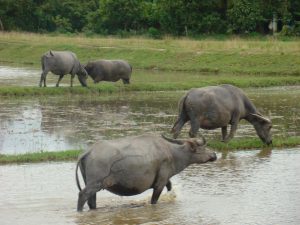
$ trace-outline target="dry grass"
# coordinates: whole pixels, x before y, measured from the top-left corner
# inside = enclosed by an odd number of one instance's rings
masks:
[[[167,37],[161,40],[155,40],[142,37],[121,38],[113,37],[102,37],[88,38],[82,35],[70,36],[71,37],[60,35],[52,36],[43,34],[12,32],[0,32],[0,39],[1,41],[25,43],[30,42],[34,45],[42,43],[49,44],[54,42],[64,44],[70,44],[70,43],[78,45],[108,48],[117,48],[144,49],[158,51],[168,50],[185,52],[185,51],[197,53],[203,51],[226,51],[230,52],[241,51],[249,51],[256,54],[263,53],[293,54],[300,55],[300,43],[298,39],[288,41],[284,41],[271,37],[264,40],[243,39],[238,37],[233,37],[229,39],[218,41],[220,40],[212,40],[208,39],[202,40],[194,40],[186,38],[177,38]]]

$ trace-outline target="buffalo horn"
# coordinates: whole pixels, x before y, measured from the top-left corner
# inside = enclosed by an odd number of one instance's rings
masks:
[[[251,115],[255,116],[255,117],[260,119],[269,123],[270,123],[272,122],[268,119],[258,114],[252,114],[251,112]]]
[[[207,143],[205,138],[202,136],[202,140],[198,139],[197,142],[198,145],[205,145]]]
[[[175,139],[167,137],[163,134],[161,134],[162,138],[163,138],[168,141],[172,143],[178,144],[181,145],[185,142],[184,141],[179,139]]]

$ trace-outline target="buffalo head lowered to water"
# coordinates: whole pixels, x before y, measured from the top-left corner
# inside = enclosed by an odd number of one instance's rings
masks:
[[[87,86],[86,81],[88,75],[86,71],[80,63],[75,53],[68,51],[49,51],[42,55],[41,60],[42,68],[42,72],[40,81],[39,86],[41,87],[43,82],[44,83],[44,87],[46,87],[46,77],[49,71],[56,75],[59,75],[59,78],[56,84],[56,87],[58,87],[60,82],[64,76],[64,75],[69,74],[71,74],[71,81],[70,85],[72,88],[73,84],[73,80],[76,74],[78,77],[78,79],[82,86]]]
[[[187,120],[191,122],[191,128],[189,132],[190,137],[195,137],[199,129],[199,128],[206,129],[211,129],[222,128],[222,141],[227,142],[233,138],[240,120],[245,119],[253,125],[257,134],[264,143],[271,144],[272,140],[271,130],[272,124],[270,120],[262,116],[248,97],[244,93],[241,89],[231,85],[222,85],[218,86],[212,86],[208,87],[191,89],[187,94],[182,97],[179,103],[179,116],[171,131],[176,139]],[[227,134],[227,127],[230,123],[231,129],[229,134]]]

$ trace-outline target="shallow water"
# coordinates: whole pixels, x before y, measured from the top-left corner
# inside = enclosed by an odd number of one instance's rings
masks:
[[[38,86],[39,84],[41,73],[41,69],[38,69],[26,67],[13,67],[0,65],[0,86]],[[54,75],[49,72],[47,76],[47,86],[52,87],[50,86],[55,86],[56,83],[58,79],[58,75]],[[60,86],[69,86],[70,84],[70,80],[71,76],[70,75],[66,75],[60,83]],[[80,85],[76,77],[74,80],[74,85]]]
[[[105,191],[97,192],[97,210],[91,211],[85,206],[83,213],[76,213],[77,191],[74,175],[75,167],[75,162],[61,163],[47,163],[12,165],[0,165],[0,216],[2,225],[19,224],[26,225],[47,224],[204,224],[228,224],[232,225],[249,224],[268,224],[295,225],[300,224],[300,188],[300,178],[299,174],[300,168],[300,149],[236,151],[238,152],[217,153],[219,158],[216,162],[199,165],[193,165],[171,179],[173,186],[173,190],[167,193],[165,189],[157,205],[150,205],[151,190],[132,197],[120,197]]]
[[[185,92],[163,92],[149,93],[145,92],[133,93],[121,93],[111,95],[76,97],[72,96],[56,97],[44,97],[20,98],[14,99],[1,97],[0,102],[0,153],[9,154],[42,151],[53,151],[84,148],[88,145],[102,139],[111,139],[123,136],[136,135],[142,133],[168,133],[177,117],[177,102]],[[296,87],[285,87],[287,88],[249,89],[245,90],[262,113],[270,117],[273,122],[273,135],[286,135],[291,136],[300,135],[300,107],[298,103],[300,98],[300,89]],[[236,137],[257,137],[253,126],[245,121],[240,122]],[[213,131],[201,131],[207,138],[220,139],[221,131],[218,129]],[[190,126],[187,123],[181,133],[182,137],[186,137]]]
[[[185,91],[176,92],[147,92],[129,93],[121,92],[114,94],[103,94],[99,96],[88,96],[76,97],[72,96],[44,97],[8,98],[0,97],[0,154],[10,154],[43,151],[55,151],[84,148],[95,141],[102,139],[110,139],[123,136],[134,135],[142,133],[168,133],[176,119],[178,114],[177,103]],[[272,131],[274,135],[284,135],[291,136],[300,135],[300,87],[283,87],[252,89],[244,89],[261,112],[272,119],[273,125]],[[33,86],[38,84],[41,70],[37,69],[0,66],[0,86]],[[253,126],[245,121],[240,122],[236,137],[257,137]],[[220,139],[220,129],[212,131],[201,131],[207,138]],[[49,73],[47,80],[48,86],[54,86],[58,77]],[[186,137],[189,129],[188,123],[181,132],[181,137]],[[69,75],[62,80],[62,86],[68,86],[70,81]],[[151,71],[147,71],[149,80],[151,76]]]
[[[77,195],[78,191],[75,182],[75,162],[46,163],[11,165],[0,165],[0,225],[73,224],[202,224],[238,224],[281,224],[300,225],[300,175],[300,147],[295,149],[238,151],[218,153],[218,160],[213,163],[191,166],[181,173],[172,178],[173,190],[167,194],[165,189],[157,205],[150,205],[151,190],[133,197],[120,197],[103,190],[97,194],[97,210],[88,211],[86,206],[83,213],[76,213]],[[143,133],[160,133],[169,131],[177,116],[177,102],[185,92],[129,93],[120,93],[112,95],[73,97],[75,96],[31,98],[0,98],[0,154],[24,153],[30,151],[34,152],[43,150],[52,151],[83,148],[100,139],[107,139]],[[281,88],[244,89],[263,114],[272,118],[274,136],[283,134],[291,136],[300,135],[300,87],[279,87]],[[0,67],[0,85],[32,86],[39,82],[40,70],[17,69],[9,74],[10,69]],[[236,136],[256,136],[253,126],[245,122],[241,122]],[[220,138],[220,131],[203,131],[208,139]],[[50,86],[54,86],[58,77],[48,75]],[[182,132],[182,136],[186,136],[190,126],[186,125]],[[64,78],[62,85],[69,85],[69,78]]]

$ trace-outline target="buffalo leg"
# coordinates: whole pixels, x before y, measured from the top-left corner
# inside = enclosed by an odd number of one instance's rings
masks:
[[[56,84],[56,87],[59,87],[59,84],[62,79],[64,75],[59,75],[59,78]]]
[[[222,141],[224,142],[226,138],[227,134],[227,126],[225,126],[221,128],[222,132]]]
[[[176,122],[175,123],[171,131],[172,134],[173,132],[173,137],[175,140],[178,136],[180,132],[180,131],[184,125],[188,120],[186,117],[184,119],[180,114],[180,116]]]
[[[88,200],[88,205],[90,209],[96,209],[96,192],[95,194],[91,196]]]
[[[124,85],[125,84],[130,84],[130,80],[128,79],[122,79]]]
[[[191,123],[191,127],[189,132],[189,136],[192,138],[196,137],[197,134],[200,127],[200,124],[197,118],[193,116],[194,117],[189,117],[191,118],[190,123]]]
[[[42,87],[42,83],[44,83],[44,87],[46,87],[46,78],[48,71],[43,71],[41,74],[41,76],[39,86]]]
[[[164,164],[162,164],[160,168],[160,170],[157,176],[156,182],[155,183],[153,187],[153,192],[151,200],[151,204],[156,204],[162,192],[164,187],[167,186],[167,188],[171,186],[170,183],[167,171],[168,171],[168,165]]]
[[[73,87],[73,80],[75,76],[75,74],[71,74],[71,81],[70,86]]]
[[[234,115],[232,120],[231,121],[231,127],[229,135],[228,134],[224,141],[225,142],[227,142],[233,138],[237,129],[239,120],[239,117],[235,115]]]
[[[172,187],[172,184],[170,180],[168,180],[168,183],[166,185],[168,191],[171,191]]]
[[[77,211],[82,211],[83,209],[83,207],[86,202],[86,201],[92,197],[92,199],[90,201],[90,202],[92,205],[94,200],[93,197],[95,196],[96,192],[102,189],[102,185],[96,185],[90,186],[92,185],[87,185],[83,190],[79,192],[77,208]]]
[[[156,204],[159,198],[164,187],[165,186],[161,186],[154,188],[154,189],[151,200],[151,204]]]

